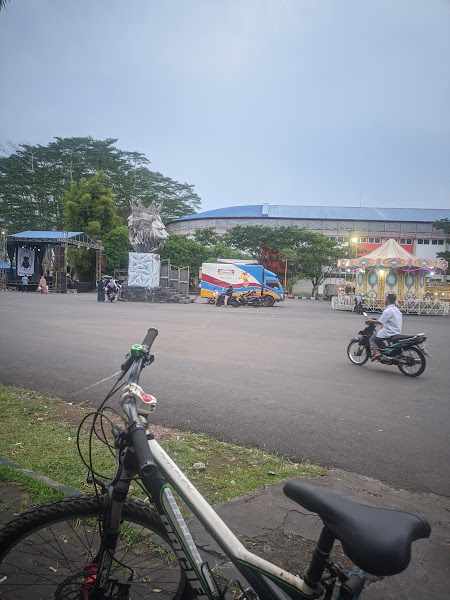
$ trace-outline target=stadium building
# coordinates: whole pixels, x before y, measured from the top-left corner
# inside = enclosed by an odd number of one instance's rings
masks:
[[[435,220],[450,219],[450,209],[349,207],[315,206],[299,206],[263,204],[255,205],[234,206],[198,213],[169,222],[166,226],[167,231],[180,235],[193,235],[196,230],[212,227],[217,234],[223,234],[236,225],[259,225],[272,227],[287,226],[294,226],[325,235],[331,238],[356,245],[359,255],[373,251],[389,239],[394,239],[411,254],[434,261],[438,252],[445,251],[448,247],[450,236],[442,231],[433,227]]]

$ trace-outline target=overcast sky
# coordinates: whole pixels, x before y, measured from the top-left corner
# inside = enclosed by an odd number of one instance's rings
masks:
[[[143,152],[152,162],[151,168],[179,181],[194,185],[205,210],[243,204],[290,204],[360,206],[381,206],[450,208],[450,1],[442,0],[12,0],[0,15],[0,139],[46,145],[53,137],[91,136],[98,139],[117,138],[120,149]]]

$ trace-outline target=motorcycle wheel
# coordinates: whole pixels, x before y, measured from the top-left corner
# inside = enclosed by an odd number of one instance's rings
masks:
[[[351,341],[347,348],[347,354],[350,361],[354,364],[358,366],[362,366],[368,361],[369,357],[369,351],[367,347],[363,344],[361,344],[357,341]]]
[[[407,349],[403,350],[403,358],[414,360],[414,364],[398,364],[399,370],[406,376],[412,377],[416,377],[422,374],[425,369],[426,365],[426,361],[425,356],[422,351],[415,347],[412,347]]]
[[[271,296],[266,296],[263,300],[263,306],[268,307],[272,307],[274,304],[275,303],[275,299]]]

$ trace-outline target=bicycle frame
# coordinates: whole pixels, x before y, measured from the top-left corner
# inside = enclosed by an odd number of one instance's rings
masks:
[[[142,480],[155,505],[191,586],[199,599],[213,599],[211,592],[214,588],[210,579],[202,566],[201,558],[186,524],[176,503],[168,484],[172,486],[235,566],[259,596],[260,600],[280,600],[313,598],[313,592],[302,579],[253,554],[246,549],[167,454],[155,439],[149,439],[149,446],[155,462],[163,476],[151,476]]]

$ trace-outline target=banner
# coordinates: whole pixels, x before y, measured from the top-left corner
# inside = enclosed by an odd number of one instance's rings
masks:
[[[24,248],[19,248],[18,253],[17,276],[22,276],[26,275],[29,276],[34,274],[35,270],[35,251],[30,249]]]

